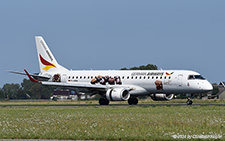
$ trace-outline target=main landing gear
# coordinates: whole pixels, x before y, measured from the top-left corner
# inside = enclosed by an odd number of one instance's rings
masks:
[[[128,100],[128,104],[131,105],[137,105],[138,103],[138,99],[135,97],[130,97]],[[99,100],[99,104],[102,105],[109,105],[109,100],[105,98],[100,98]]]
[[[100,98],[99,100],[99,104],[102,105],[109,105],[109,100],[108,100],[105,98]]]
[[[135,97],[130,97],[128,100],[128,104],[131,105],[137,105],[138,103],[138,99]]]

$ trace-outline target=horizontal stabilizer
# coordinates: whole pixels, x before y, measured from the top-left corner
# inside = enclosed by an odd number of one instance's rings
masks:
[[[42,80],[43,82],[43,80],[47,81],[51,78],[50,77],[37,75],[38,74],[30,74],[30,76],[31,76],[38,80]],[[20,72],[12,71],[7,71],[7,72],[21,75],[26,75],[28,74]]]

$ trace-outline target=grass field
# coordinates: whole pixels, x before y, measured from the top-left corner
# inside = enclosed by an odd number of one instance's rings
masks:
[[[73,139],[84,140],[88,139],[93,140],[120,140],[118,139],[131,140],[141,139],[148,140],[173,140],[177,137],[187,138],[194,138],[198,136],[208,137],[208,139],[218,138],[225,140],[225,106],[140,106],[119,107],[115,106],[71,107],[20,107],[0,106],[0,139]]]
[[[60,101],[25,101],[15,100],[17,101],[7,101],[4,100],[0,101],[0,106],[7,105],[66,105],[83,104],[92,104],[94,105],[99,104],[97,100],[84,100],[76,101],[72,100]],[[153,104],[157,105],[160,104],[184,104],[186,103],[186,99],[175,99],[168,101],[153,101],[153,100],[149,98],[150,99],[140,100],[139,101],[138,105]],[[193,104],[199,104],[203,105],[212,104],[225,104],[225,100],[216,99],[202,100],[197,99],[193,99]],[[126,104],[127,106],[128,102],[126,101],[113,101],[115,102],[110,102],[110,105],[122,104]]]

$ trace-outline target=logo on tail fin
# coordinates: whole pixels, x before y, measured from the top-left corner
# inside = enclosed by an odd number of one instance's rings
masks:
[[[51,68],[56,68],[56,66],[54,64],[47,61],[40,55],[39,54],[41,62],[44,66],[45,65],[46,66],[42,69],[46,71],[50,69]]]

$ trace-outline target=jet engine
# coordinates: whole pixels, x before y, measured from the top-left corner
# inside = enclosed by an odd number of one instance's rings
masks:
[[[174,94],[152,94],[150,97],[155,101],[164,101],[171,100],[174,96]]]
[[[129,90],[128,90],[124,88],[115,88],[107,90],[106,94],[106,98],[110,101],[125,101],[129,99],[130,97],[130,95]]]

